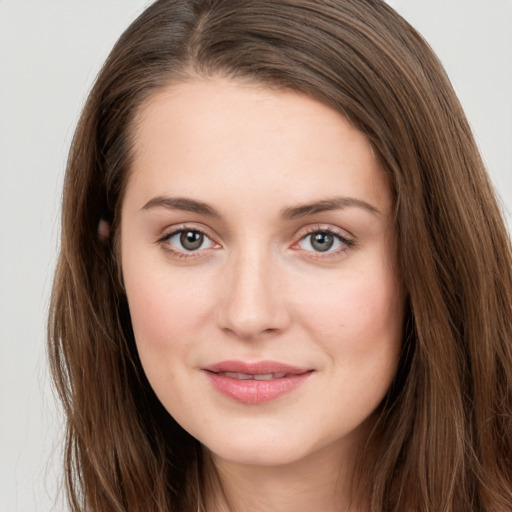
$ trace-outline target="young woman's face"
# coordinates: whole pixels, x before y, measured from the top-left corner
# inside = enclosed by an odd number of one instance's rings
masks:
[[[220,460],[257,464],[286,464],[323,451],[352,448],[361,441],[367,421],[383,399],[395,374],[400,353],[404,298],[394,270],[395,236],[392,219],[393,201],[390,186],[366,138],[338,113],[307,96],[219,79],[176,84],[154,95],[143,107],[135,123],[134,159],[122,208],[121,237],[122,268],[137,347],[150,384],[169,413]]]

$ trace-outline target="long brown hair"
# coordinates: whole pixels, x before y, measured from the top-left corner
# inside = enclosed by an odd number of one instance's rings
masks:
[[[366,135],[394,184],[399,273],[409,300],[399,372],[383,404],[359,471],[358,481],[374,511],[489,512],[512,510],[512,269],[511,246],[492,189],[462,109],[437,58],[416,31],[380,0],[157,0],[126,30],[110,54],[87,100],[70,151],[63,196],[61,249],[54,284],[49,325],[49,355],[55,382],[66,411],[67,425],[65,460],[67,489],[72,511],[195,511],[200,498],[202,460],[199,443],[178,426],[158,401],[146,379],[137,354],[115,249],[120,208],[131,155],[133,119],[144,100],[163,86],[194,76],[226,76],[306,93],[338,110]],[[112,225],[109,240],[97,235],[101,218]]]

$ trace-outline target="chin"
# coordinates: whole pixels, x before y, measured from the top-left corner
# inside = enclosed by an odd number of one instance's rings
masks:
[[[261,466],[280,466],[294,463],[303,460],[316,451],[318,447],[312,445],[303,437],[269,432],[257,434],[246,430],[245,435],[234,434],[224,439],[215,439],[203,444],[212,454],[216,458],[235,464]]]
[[[293,463],[303,458],[305,454],[291,447],[247,446],[240,446],[230,446],[224,449],[215,450],[209,449],[214,458],[221,459],[233,464],[253,466],[280,466]]]

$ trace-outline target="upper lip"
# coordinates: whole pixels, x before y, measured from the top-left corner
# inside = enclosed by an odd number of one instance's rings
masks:
[[[229,360],[218,362],[204,367],[201,369],[215,373],[224,372],[228,372],[255,375],[261,375],[279,373],[283,373],[289,375],[298,375],[312,371],[312,368],[305,368],[279,362],[267,360],[252,362],[247,362],[236,360]]]

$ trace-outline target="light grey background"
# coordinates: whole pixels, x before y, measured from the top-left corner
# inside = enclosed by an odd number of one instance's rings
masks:
[[[139,0],[0,0],[0,512],[44,512],[65,510],[62,500],[56,499],[60,472],[61,416],[51,393],[45,355],[45,325],[50,287],[58,243],[60,191],[70,139],[82,105],[102,62],[120,33],[149,1]],[[391,4],[426,37],[442,59],[465,108],[505,209],[512,210],[512,0],[388,0]]]

